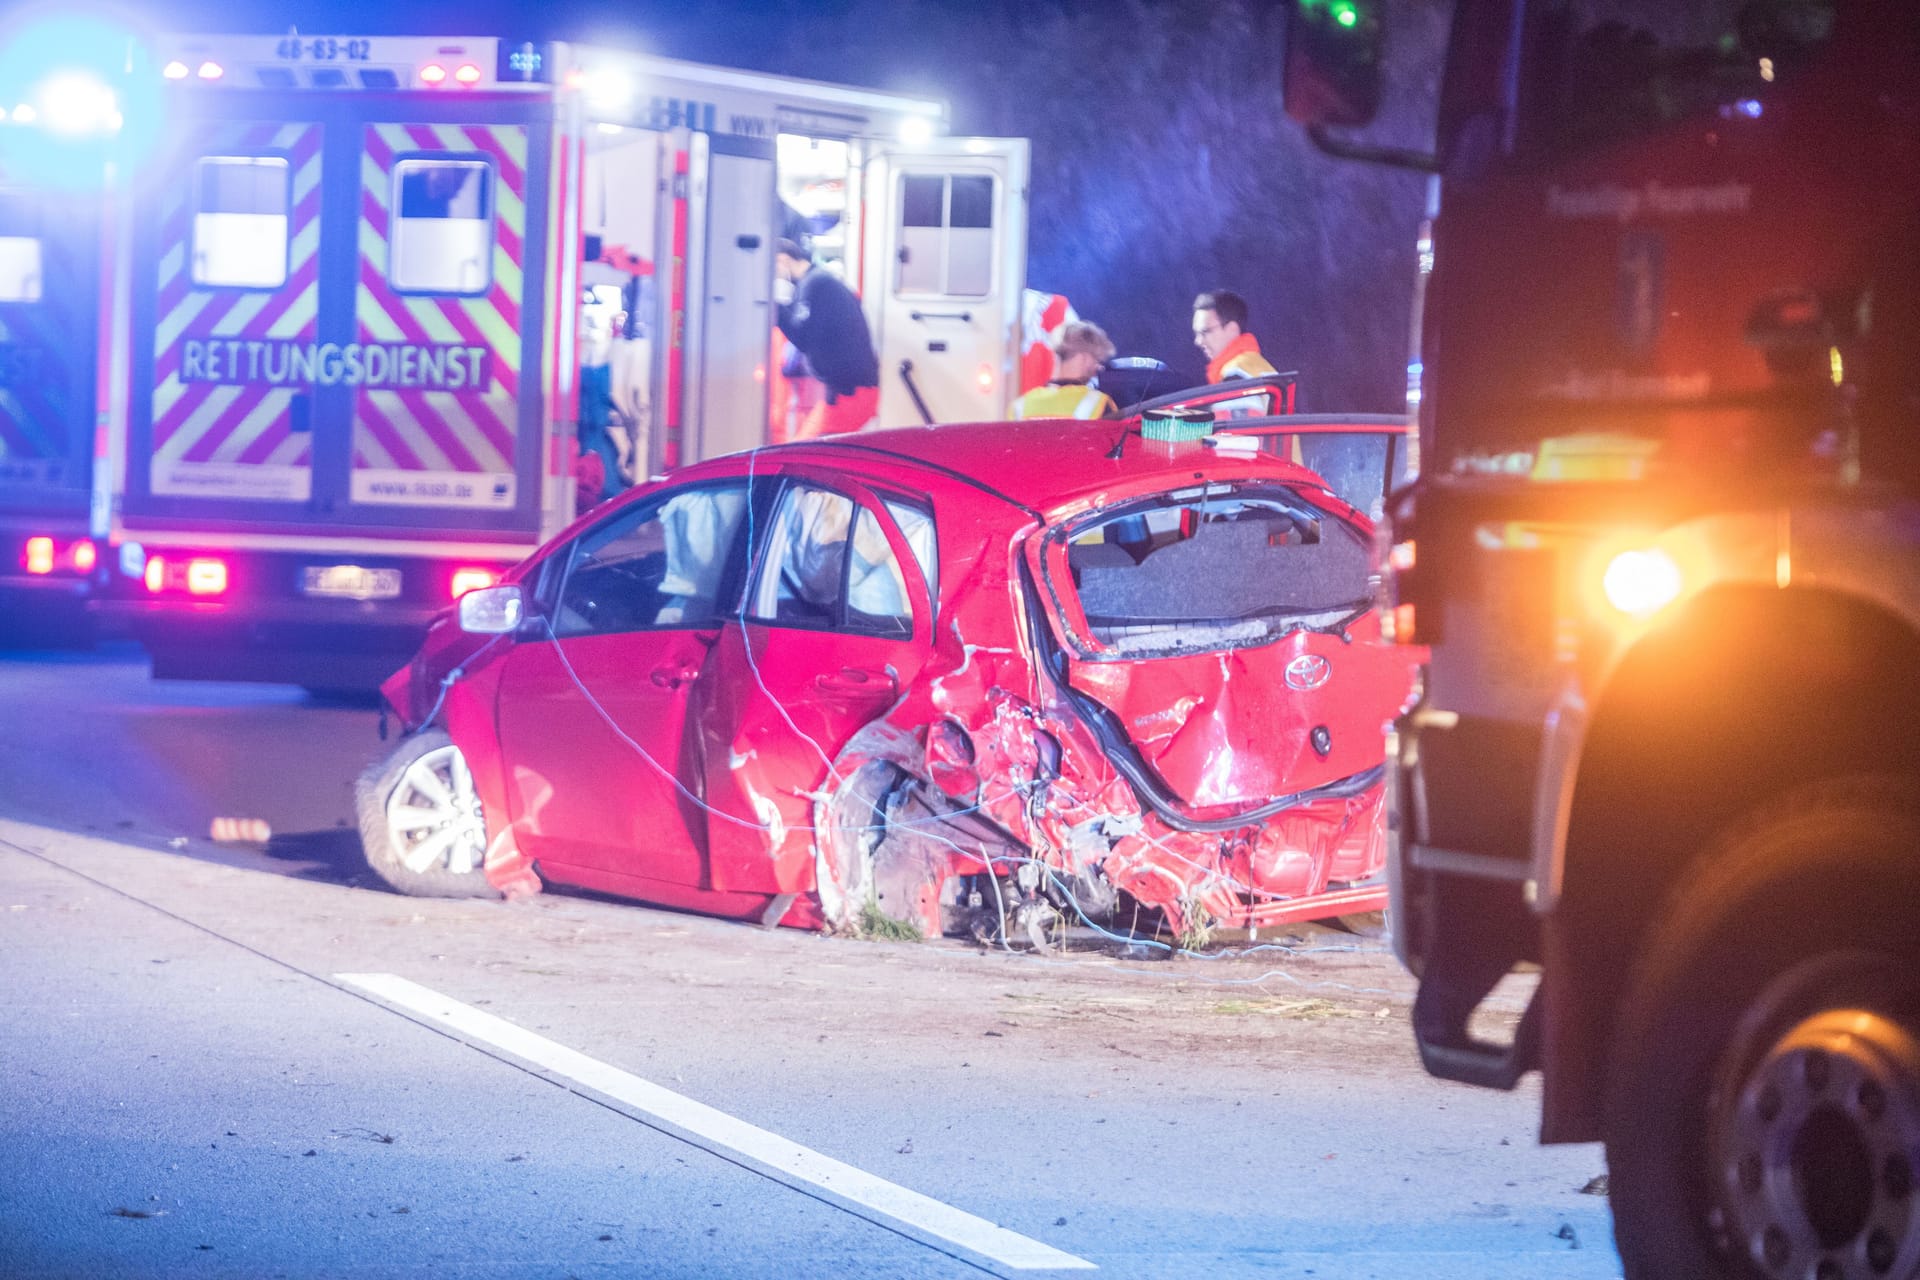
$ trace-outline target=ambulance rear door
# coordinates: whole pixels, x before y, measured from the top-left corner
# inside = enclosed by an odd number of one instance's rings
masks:
[[[530,544],[540,530],[542,455],[539,367],[552,106],[546,95],[244,91],[181,95],[173,144],[134,231],[133,333],[153,336],[135,342],[124,517],[149,540],[208,521],[298,535],[305,530]]]
[[[775,146],[771,139],[695,132],[690,137],[688,217],[695,233],[687,251],[685,452],[683,461],[693,461],[760,446],[767,440],[769,339],[774,318],[771,296],[775,198]]]
[[[925,144],[899,144],[875,152],[866,168],[865,199],[868,219],[866,299],[880,357],[880,424],[885,426],[1002,419],[1017,394],[1021,298],[1025,283],[1029,149],[1025,139],[941,138]]]

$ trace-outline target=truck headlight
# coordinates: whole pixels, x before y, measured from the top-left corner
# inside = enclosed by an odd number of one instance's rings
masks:
[[[1667,552],[1657,547],[1643,547],[1619,551],[1608,561],[1602,577],[1602,589],[1607,600],[1615,609],[1637,619],[1644,619],[1660,611],[1679,597],[1685,583],[1680,567]]]

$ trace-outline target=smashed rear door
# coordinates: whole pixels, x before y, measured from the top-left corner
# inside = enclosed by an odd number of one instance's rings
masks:
[[[1039,572],[1076,703],[1121,768],[1187,817],[1211,820],[1245,816],[1300,793],[1372,785],[1381,763],[1384,727],[1406,696],[1407,666],[1376,640],[1368,530],[1324,494],[1317,501],[1283,484],[1261,482],[1193,487],[1122,505],[1049,531],[1038,548]]]

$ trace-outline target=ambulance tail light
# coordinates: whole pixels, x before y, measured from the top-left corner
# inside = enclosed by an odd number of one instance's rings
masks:
[[[224,596],[230,585],[229,566],[223,558],[211,556],[196,556],[180,560],[172,560],[160,555],[154,555],[147,560],[143,577],[145,587],[150,594],[179,592],[198,597]]]
[[[210,81],[221,79],[224,75],[224,68],[220,63],[210,60],[201,62],[196,73],[200,79]]]
[[[90,574],[97,564],[98,552],[91,538],[82,538],[63,544],[51,536],[36,535],[26,539],[21,556],[22,567],[29,575],[44,576],[67,570],[82,576]]]
[[[438,64],[427,64],[421,68],[419,75],[421,82],[430,86],[436,86],[442,84],[447,78],[448,73],[444,67]]]
[[[185,577],[186,588],[189,594],[196,596],[211,596],[225,594],[229,584],[228,567],[224,560],[213,557],[196,557],[187,562]]]
[[[979,367],[976,374],[976,382],[979,389],[983,394],[990,394],[993,390],[995,383],[995,376],[993,368],[990,364],[983,363]]]
[[[451,577],[449,591],[451,599],[457,600],[467,592],[492,586],[499,580],[500,574],[498,570],[486,567],[474,566],[467,566],[456,569]]]
[[[174,60],[167,63],[162,71],[163,77],[169,80],[183,80],[189,77],[190,69],[184,61]]]
[[[454,79],[463,86],[470,86],[476,84],[481,78],[481,72],[478,66],[470,63],[461,65],[454,73]]]

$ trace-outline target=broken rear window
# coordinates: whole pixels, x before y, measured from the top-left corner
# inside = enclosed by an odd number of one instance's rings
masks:
[[[1244,647],[1262,644],[1296,630],[1335,628],[1372,604],[1370,547],[1362,530],[1284,487],[1217,487],[1187,490],[1128,505],[1067,527],[1062,533],[1069,582],[1058,582],[1059,555],[1049,557],[1048,575],[1055,593],[1073,592],[1085,620],[1085,631],[1075,637],[1090,656],[1118,657]]]

